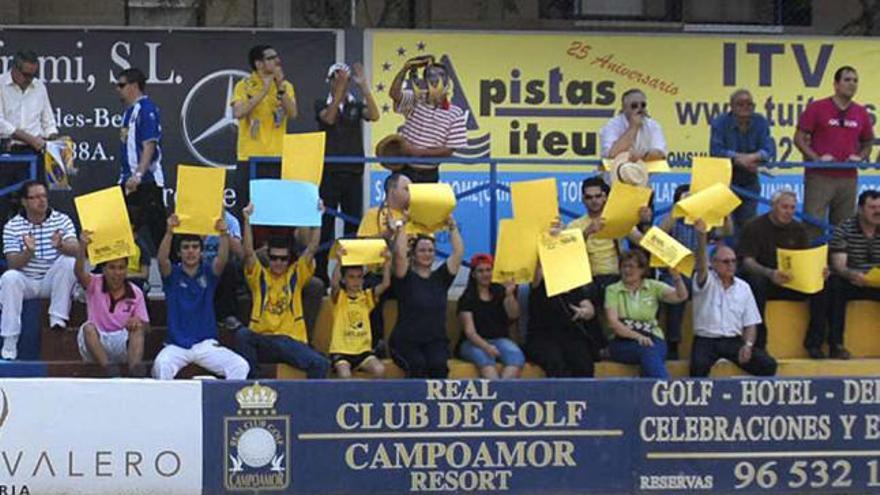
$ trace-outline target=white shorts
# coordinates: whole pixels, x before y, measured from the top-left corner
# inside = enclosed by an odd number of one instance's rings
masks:
[[[127,363],[127,348],[129,333],[127,329],[122,329],[117,331],[107,332],[99,330],[98,333],[100,342],[106,353],[110,363]],[[95,362],[95,359],[89,351],[85,342],[84,327],[91,322],[87,322],[82,324],[78,330],[77,339],[80,354],[84,361],[90,363]]]

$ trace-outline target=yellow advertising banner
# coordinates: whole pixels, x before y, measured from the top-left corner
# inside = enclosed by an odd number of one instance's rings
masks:
[[[396,132],[404,117],[395,113],[387,88],[409,58],[429,54],[448,66],[452,83],[451,102],[467,112],[468,156],[531,158],[597,159],[600,155],[599,129],[621,109],[621,96],[627,89],[638,88],[646,93],[650,116],[662,125],[668,146],[670,162],[708,155],[711,119],[729,110],[729,96],[737,87],[752,91],[758,112],[768,117],[779,161],[801,160],[792,140],[799,115],[810,100],[831,96],[834,70],[843,65],[856,64],[862,84],[855,100],[864,103],[875,122],[875,102],[880,100],[880,67],[870,63],[877,51],[875,40],[853,38],[707,35],[661,35],[597,33],[488,33],[465,31],[368,30],[366,41],[367,63],[382,118],[372,125],[370,149],[383,137]],[[531,168],[511,166],[507,169],[528,172],[570,169],[537,164]],[[444,165],[444,170],[468,170],[466,166]]]

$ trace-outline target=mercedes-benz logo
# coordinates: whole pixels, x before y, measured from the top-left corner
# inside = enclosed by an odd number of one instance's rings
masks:
[[[247,71],[233,69],[225,69],[207,75],[201,79],[191,88],[182,105],[180,117],[184,143],[190,152],[202,163],[217,167],[234,168],[236,163],[236,142],[238,122],[234,117],[231,104],[234,86],[237,81],[250,75]],[[212,115],[218,115],[211,110],[216,108],[222,104],[222,111],[217,119],[212,121]]]

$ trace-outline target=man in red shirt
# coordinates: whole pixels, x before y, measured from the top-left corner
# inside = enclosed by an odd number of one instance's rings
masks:
[[[874,136],[872,123],[865,108],[853,101],[858,85],[858,74],[853,67],[843,66],[834,73],[834,96],[814,101],[808,105],[800,118],[794,141],[806,161],[815,162],[836,162],[828,167],[806,169],[804,173],[804,212],[823,221],[827,218],[830,223],[835,226],[854,213],[857,188],[858,168],[854,163],[868,161]],[[809,231],[812,238],[822,236],[821,229],[810,225]],[[853,162],[852,167],[842,162]]]

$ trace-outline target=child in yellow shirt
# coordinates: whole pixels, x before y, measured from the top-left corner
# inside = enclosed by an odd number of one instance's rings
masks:
[[[384,374],[384,365],[372,351],[372,335],[370,321],[370,313],[381,295],[390,285],[390,254],[386,251],[382,282],[371,289],[363,289],[365,266],[342,266],[341,258],[345,254],[343,247],[337,249],[337,261],[331,280],[331,296],[334,304],[332,336],[329,351],[331,361],[338,377],[350,379],[352,370],[363,370],[369,373],[375,378],[381,378]]]

